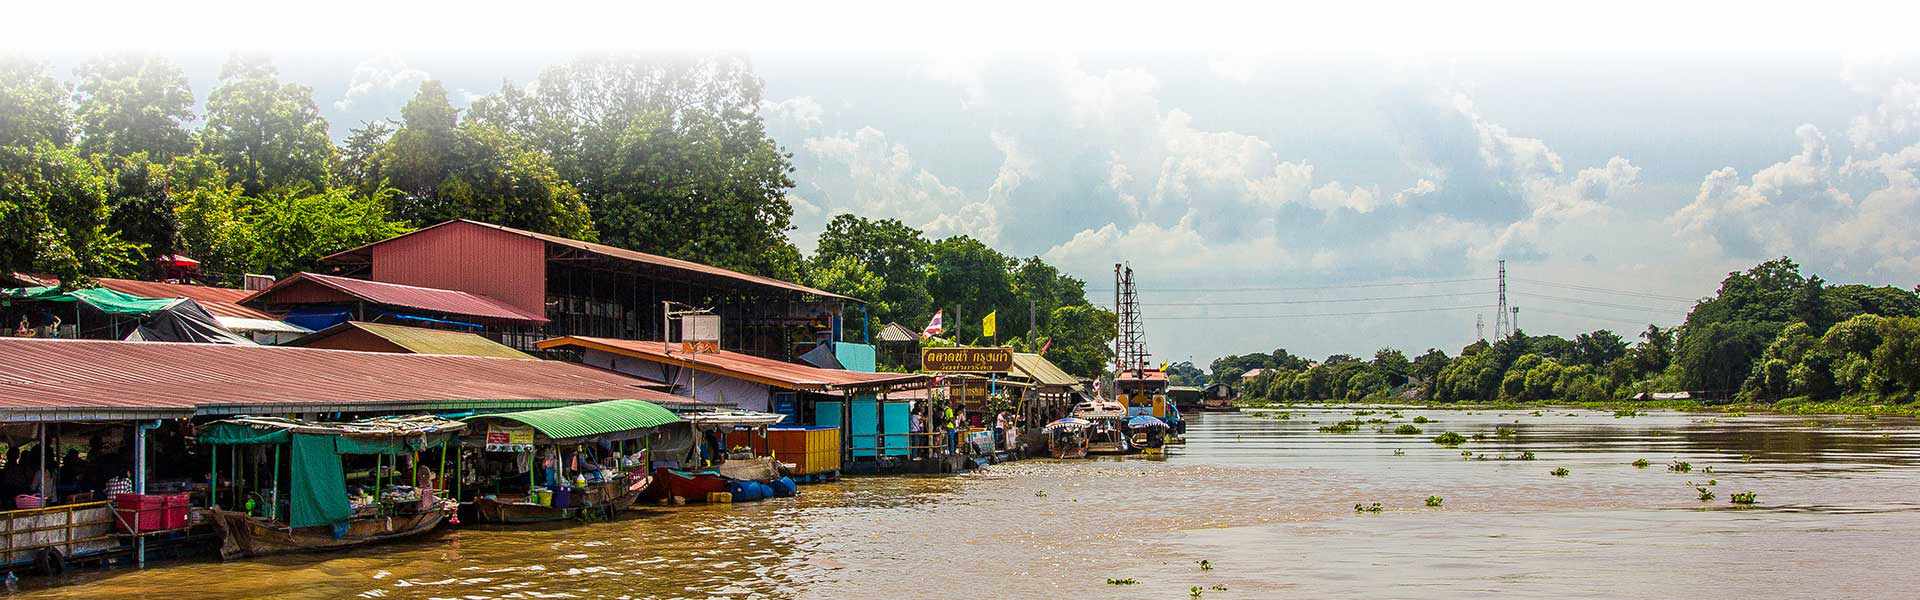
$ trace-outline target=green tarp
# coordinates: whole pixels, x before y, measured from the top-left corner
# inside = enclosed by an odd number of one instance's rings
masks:
[[[26,301],[83,302],[107,314],[120,315],[146,315],[173,305],[179,299],[155,299],[127,294],[104,288],[91,288],[60,292],[57,287],[10,288],[0,294],[1,299]]]
[[[344,471],[341,460],[335,449],[335,436],[306,434],[292,434],[290,507],[289,524],[293,527],[302,527],[333,524],[348,520],[353,511],[346,495]]]
[[[290,432],[283,429],[269,429],[265,430],[242,424],[223,422],[214,422],[201,427],[197,432],[198,441],[203,444],[228,445],[284,444],[290,440]]]

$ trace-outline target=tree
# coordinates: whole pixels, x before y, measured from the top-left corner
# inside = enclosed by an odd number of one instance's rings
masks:
[[[1572,341],[1572,363],[1596,367],[1602,367],[1626,354],[1628,345],[1621,337],[1608,330],[1602,329],[1587,333],[1580,334]]]
[[[335,184],[351,187],[363,195],[371,195],[389,186],[389,181],[380,162],[380,153],[385,149],[395,130],[387,120],[363,122],[362,126],[351,131],[340,149],[340,159],[335,168],[334,178]]]
[[[1022,308],[1031,308],[1034,313],[1035,324],[1043,329],[1052,310],[1060,306],[1087,303],[1084,281],[1064,274],[1035,255],[1020,261],[1011,274],[1014,295],[1016,300],[1015,311],[1023,313]],[[1009,332],[1025,332],[1027,325],[1024,319],[1013,318],[1007,322]]]
[[[81,97],[76,115],[80,136],[80,148],[85,153],[120,157],[143,152],[151,162],[164,164],[174,157],[191,151],[193,143],[187,125],[195,119],[193,93],[184,72],[169,60],[155,55],[118,54],[87,60],[74,70],[80,81],[76,89]]]
[[[1673,341],[1673,333],[1671,329],[1663,329],[1655,325],[1649,324],[1646,330],[1640,334],[1641,341],[1634,349],[1633,359],[1635,368],[1640,375],[1655,373],[1666,369],[1671,361]]]
[[[0,147],[0,235],[0,268],[52,274],[69,287],[92,276],[132,276],[145,248],[122,240],[117,231],[108,228],[107,178],[98,164],[78,156],[72,149],[42,141],[30,147]]]
[[[1397,349],[1389,348],[1382,348],[1375,353],[1371,365],[1380,375],[1387,386],[1396,387],[1407,383],[1412,367],[1411,363],[1403,352]]]
[[[927,290],[927,275],[930,245],[920,231],[893,219],[873,220],[849,214],[840,214],[832,218],[819,236],[813,263],[816,269],[844,258],[861,263],[883,282],[875,296],[854,296],[867,301],[873,318],[880,322],[901,322],[912,326],[924,322],[933,312],[932,299]]]
[[[823,264],[817,264],[807,272],[809,285],[830,292],[854,298],[875,298],[881,296],[886,282],[866,268],[864,264],[852,258],[843,256]]]
[[[146,247],[148,257],[173,253],[178,230],[172,197],[166,188],[167,170],[164,164],[151,164],[145,151],[125,155],[98,157],[108,178],[109,230],[118,232],[125,241]]]
[[[417,94],[403,107],[401,125],[379,153],[380,171],[400,193],[395,199],[396,217],[422,225],[435,223],[458,217],[458,211],[440,196],[440,187],[449,177],[456,161],[460,143],[456,136],[458,113],[449,100],[444,86],[436,79],[422,82]]]
[[[246,232],[245,214],[252,201],[243,197],[240,186],[230,183],[230,178],[215,156],[197,153],[173,159],[167,169],[167,188],[173,201],[174,220],[177,225],[178,250],[200,260],[203,272],[218,273],[245,273],[249,268],[248,248],[252,243]]]
[[[956,339],[965,339],[963,332],[971,331],[975,336],[980,334],[980,319],[994,311],[1004,311],[1000,315],[1002,321],[1013,314],[1014,296],[1008,271],[1014,263],[1011,258],[968,236],[953,236],[930,245],[928,291],[938,306],[959,308],[959,314],[948,312]]]
[[[245,225],[247,239],[252,242],[247,253],[247,271],[283,276],[312,268],[319,258],[347,249],[399,235],[409,230],[402,223],[387,218],[385,198],[354,195],[349,189],[338,188],[316,193],[276,192],[260,200],[252,210]]]
[[[791,159],[766,133],[759,111],[763,85],[742,56],[654,57],[600,54],[545,69],[526,93],[507,85],[501,93],[474,105],[474,118],[520,135],[551,156],[560,174],[582,191],[601,242],[776,277],[799,269],[798,254],[784,235],[791,226],[792,207],[786,193],[793,187]]]
[[[1189,361],[1181,361],[1170,364],[1166,371],[1170,385],[1189,386],[1197,386],[1206,384],[1206,374],[1195,366]]]
[[[1435,348],[1431,348],[1412,361],[1409,375],[1427,386],[1426,395],[1427,400],[1433,398],[1440,373],[1449,365],[1451,361],[1445,352]]]
[[[559,176],[546,155],[531,148],[501,129],[486,124],[464,124],[456,131],[457,149],[445,179],[435,188],[436,204],[448,212],[435,219],[414,221],[417,226],[452,218],[467,218],[565,237],[592,241],[597,238],[588,209],[578,189]],[[797,270],[787,270],[784,274],[796,276]]]
[[[204,150],[213,155],[248,196],[258,196],[271,189],[300,186],[319,191],[326,187],[334,150],[310,87],[279,83],[276,69],[263,57],[236,55],[222,68],[219,85],[210,94],[207,105],[207,122],[200,135]]]
[[[1088,304],[1057,307],[1050,316],[1049,325],[1044,328],[1046,334],[1054,339],[1054,345],[1046,357],[1069,374],[1085,378],[1097,378],[1104,374],[1114,358],[1111,347],[1118,318],[1112,311]]]
[[[72,127],[72,115],[68,104],[69,90],[54,78],[46,64],[17,56],[0,54],[0,146],[32,146],[40,141],[60,146],[68,143]]]
[[[1767,345],[1777,334],[1780,328],[1779,324],[1751,321],[1738,321],[1726,323],[1714,322],[1701,327],[1689,326],[1679,341],[1674,361],[1682,370],[1681,384],[1692,390],[1732,392],[1739,389]]]
[[[1910,317],[1897,317],[1882,320],[1879,329],[1881,342],[1872,353],[1872,376],[1881,385],[1883,393],[1898,393],[1905,396],[1904,401],[1911,401],[1916,393],[1920,393],[1920,318]]]

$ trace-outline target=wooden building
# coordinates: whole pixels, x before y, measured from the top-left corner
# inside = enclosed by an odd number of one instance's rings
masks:
[[[663,339],[663,301],[712,310],[724,323],[720,341],[722,349],[788,361],[823,341],[865,341],[867,332],[861,301],[799,284],[631,250],[468,220],[453,220],[323,258],[322,263],[332,274],[386,283],[465,292],[488,298],[545,320],[538,329],[548,337],[574,335],[635,340]],[[531,340],[513,339],[501,341],[520,349],[532,349]],[[857,312],[850,330],[843,317],[847,308]]]

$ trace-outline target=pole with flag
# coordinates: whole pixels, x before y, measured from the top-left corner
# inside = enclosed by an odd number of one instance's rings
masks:
[[[997,346],[997,339],[996,322],[997,310],[990,312],[982,321],[982,334],[994,341]]]
[[[1053,343],[1053,339],[1049,336],[1039,348],[1037,354],[1044,355],[1051,347]]]
[[[934,337],[944,333],[943,324],[943,309],[936,311],[923,331],[924,337]]]

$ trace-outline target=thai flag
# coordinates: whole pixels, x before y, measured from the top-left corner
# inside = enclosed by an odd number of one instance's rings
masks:
[[[923,335],[927,337],[931,337],[939,335],[943,333],[943,309],[937,311],[923,331]]]

